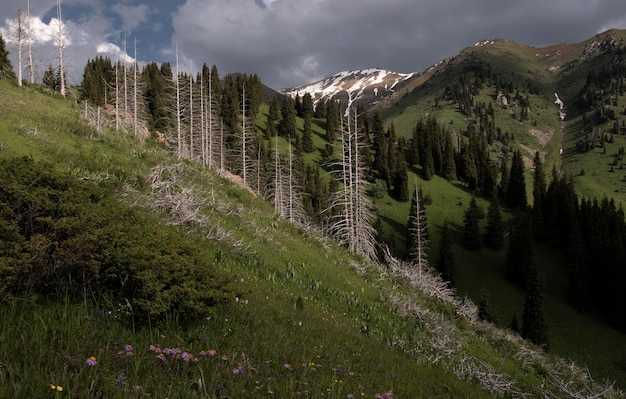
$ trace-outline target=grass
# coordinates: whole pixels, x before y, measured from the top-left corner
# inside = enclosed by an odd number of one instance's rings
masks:
[[[275,216],[269,204],[192,162],[185,162],[181,188],[192,188],[208,200],[202,211],[213,227],[219,227],[228,233],[227,239],[206,239],[207,233],[192,225],[180,226],[180,231],[212,249],[214,264],[233,277],[234,288],[232,300],[199,319],[184,323],[176,313],[140,324],[123,298],[108,298],[102,293],[87,291],[81,300],[49,300],[44,293],[30,292],[0,302],[0,397],[167,397],[171,398],[262,397],[315,397],[338,398],[361,397],[492,397],[497,395],[470,370],[497,374],[527,395],[538,396],[545,388],[555,395],[566,396],[555,384],[543,381],[557,361],[493,326],[475,323],[458,314],[454,304],[427,296],[419,288],[375,265],[366,263],[313,232],[300,229]],[[93,132],[79,118],[72,102],[33,91],[26,94],[0,80],[0,111],[11,116],[0,121],[0,157],[29,156],[51,162],[61,172],[70,172],[80,178],[101,179],[105,187],[126,193],[126,201],[139,204],[154,195],[145,183],[146,174],[155,164],[177,162],[166,149],[123,132]],[[427,210],[430,223],[437,227],[446,218],[458,220],[468,203],[471,194],[436,177],[423,185],[434,200]],[[377,204],[390,220],[405,220],[409,212],[386,197]],[[459,262],[461,274],[480,277],[468,264],[478,267],[481,258],[454,247],[458,259],[474,257],[471,263]],[[36,137],[18,133],[19,120],[40,127]],[[14,107],[15,101],[32,104],[27,115],[24,106]],[[501,300],[494,309],[503,309],[509,302]],[[97,365],[87,363],[93,355]],[[464,361],[474,362],[473,370]],[[403,306],[418,313],[405,312]],[[134,190],[119,190],[128,185]]]

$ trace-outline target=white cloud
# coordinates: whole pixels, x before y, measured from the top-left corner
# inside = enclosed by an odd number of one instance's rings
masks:
[[[121,62],[132,63],[135,61],[133,57],[130,56],[126,53],[118,46],[112,43],[100,43],[95,50],[99,54],[104,54],[110,56],[114,63],[118,58]]]

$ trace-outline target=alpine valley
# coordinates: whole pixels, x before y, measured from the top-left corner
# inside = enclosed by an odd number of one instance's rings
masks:
[[[188,398],[248,397],[403,398],[431,397],[622,398],[626,387],[626,186],[626,30],[609,30],[580,43],[559,43],[541,49],[503,39],[483,40],[421,71],[401,73],[375,68],[341,72],[311,84],[275,91],[263,85],[256,75],[232,74],[220,77],[217,66],[205,65],[194,77],[166,63],[141,67],[98,57],[87,62],[82,83],[59,95],[58,77],[50,67],[42,84],[16,84],[0,40],[0,366],[0,397],[153,397]]]

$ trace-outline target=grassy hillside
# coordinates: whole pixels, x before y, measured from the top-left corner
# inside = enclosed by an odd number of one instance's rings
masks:
[[[437,279],[427,275],[414,275],[394,263],[385,266],[366,263],[313,232],[297,228],[277,217],[266,202],[192,162],[177,161],[164,147],[123,132],[96,132],[81,120],[74,101],[39,92],[37,87],[16,88],[0,80],[0,158],[7,161],[25,156],[46,167],[52,179],[72,179],[83,193],[101,189],[113,196],[100,210],[108,219],[117,221],[122,232],[134,232],[139,246],[143,239],[138,219],[147,231],[162,231],[168,246],[176,242],[170,236],[177,233],[188,248],[203,247],[203,251],[178,251],[182,260],[193,257],[228,280],[228,301],[208,307],[205,314],[189,318],[177,306],[161,313],[140,312],[132,295],[112,294],[97,285],[73,293],[74,280],[58,281],[49,292],[40,289],[4,294],[0,306],[3,333],[0,339],[0,397],[167,397],[172,398],[211,397],[372,397],[491,397],[499,395],[552,396],[568,397],[573,392],[589,395],[602,391],[606,397],[618,397],[620,393],[605,385],[591,382],[584,369],[541,351],[510,333],[478,320],[475,307],[451,295]],[[150,241],[150,247],[135,248],[148,259],[160,259],[165,264],[143,270],[142,274],[160,270],[155,282],[173,278],[188,279],[191,269],[177,271],[178,276],[169,276],[167,261],[150,256],[168,254],[158,241]],[[63,187],[42,185],[48,198],[63,198]],[[91,216],[75,215],[69,207],[60,219],[43,221],[52,224]],[[96,246],[103,254],[124,242],[100,240]],[[193,218],[183,220],[178,205],[191,203]],[[113,276],[125,261],[119,257],[106,272]],[[125,220],[122,210],[132,208],[138,216]],[[88,232],[103,226],[85,226]]]
[[[583,113],[577,109],[576,99],[590,73],[615,64],[615,54],[600,52],[601,44],[608,40],[619,43],[626,39],[626,31],[610,31],[581,43],[556,45],[543,48],[535,48],[504,40],[486,41],[474,47],[466,49],[427,72],[414,90],[382,108],[387,124],[394,124],[397,134],[408,138],[419,119],[432,114],[450,130],[457,134],[466,131],[468,124],[477,122],[462,111],[459,103],[448,98],[445,89],[465,71],[471,84],[476,76],[468,72],[468,66],[487,65],[493,76],[502,76],[527,96],[531,105],[527,120],[523,121],[513,117],[514,107],[502,108],[496,106],[497,87],[490,79],[473,97],[475,103],[493,104],[495,125],[510,134],[507,143],[495,140],[491,147],[491,154],[495,159],[502,149],[520,147],[527,158],[527,167],[530,172],[532,154],[537,151],[541,152],[548,172],[553,167],[574,177],[576,190],[580,197],[601,199],[605,197],[614,198],[617,206],[626,206],[626,179],[620,149],[626,145],[624,133],[612,135],[612,140],[583,153],[576,150],[577,142],[590,136],[592,132],[583,126]],[[433,200],[426,210],[431,229],[430,262],[437,258],[439,232],[446,220],[452,227],[453,248],[459,270],[457,279],[458,291],[476,301],[486,299],[498,325],[508,326],[514,314],[519,317],[523,304],[523,294],[504,279],[505,251],[482,250],[476,253],[462,248],[463,214],[469,204],[471,194],[461,183],[450,183],[438,177],[426,182],[413,174],[408,181],[416,181]],[[582,315],[570,308],[566,303],[567,271],[563,257],[547,246],[538,246],[535,254],[549,294],[546,300],[548,330],[552,351],[585,364],[591,369],[618,380],[622,385],[626,383],[624,363],[626,336],[606,326],[599,316],[592,314]],[[403,247],[409,205],[386,198],[376,202],[384,224],[398,246]],[[623,126],[626,97],[618,94],[605,104],[606,108],[615,110],[617,125]],[[561,123],[554,100],[556,91],[566,104],[567,118]],[[614,121],[610,120],[598,126],[599,131],[608,133],[612,131]],[[528,195],[532,192],[532,178],[529,172],[526,177]],[[479,203],[485,211],[489,203],[479,198]]]

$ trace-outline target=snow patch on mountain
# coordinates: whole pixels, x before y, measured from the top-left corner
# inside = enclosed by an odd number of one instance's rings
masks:
[[[399,73],[377,68],[371,68],[362,70],[342,71],[332,76],[307,85],[286,89],[279,90],[280,94],[288,95],[292,97],[298,96],[302,97],[304,94],[309,93],[313,100],[314,104],[318,102],[322,99],[340,98],[347,101],[348,108],[358,101],[364,101],[372,104],[393,93],[397,85],[413,77],[416,73]]]

